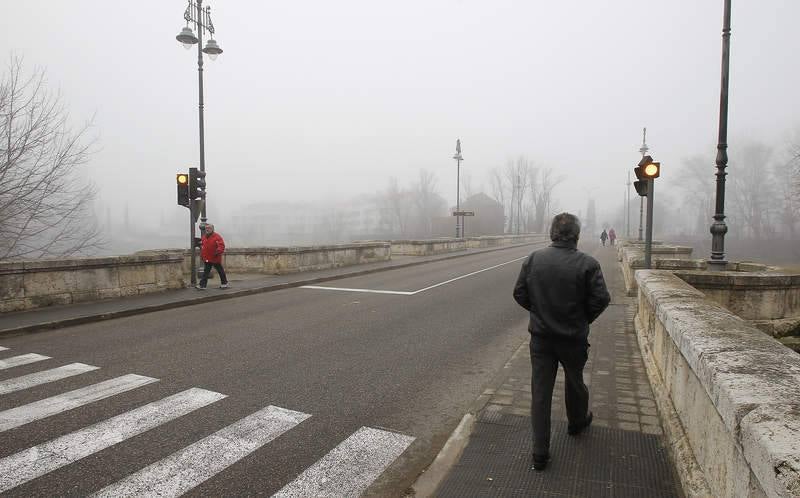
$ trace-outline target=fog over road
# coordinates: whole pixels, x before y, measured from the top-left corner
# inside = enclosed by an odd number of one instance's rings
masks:
[[[320,288],[296,288],[1,340],[0,381],[0,488],[12,495],[86,495],[127,479],[107,493],[133,493],[150,479],[164,480],[171,475],[166,488],[196,496],[302,494],[318,490],[366,490],[367,495],[400,496],[430,462],[476,397],[525,339],[527,317],[510,296],[522,260],[535,246],[524,246],[329,282]],[[29,364],[12,358],[38,353]],[[53,402],[35,403],[54,396]]]

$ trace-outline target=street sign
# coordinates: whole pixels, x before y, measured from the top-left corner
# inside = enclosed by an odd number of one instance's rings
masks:
[[[475,216],[475,212],[473,211],[455,211],[451,214],[454,216]]]

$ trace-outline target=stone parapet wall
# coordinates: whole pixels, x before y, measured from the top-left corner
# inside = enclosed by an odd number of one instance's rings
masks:
[[[642,270],[635,273],[638,285],[637,334],[654,391],[665,392],[667,396],[658,400],[662,421],[677,417],[679,424],[665,424],[671,451],[688,496],[705,495],[697,486],[700,479],[713,497],[800,497],[800,356],[747,323],[668,271]]]
[[[394,255],[419,256],[423,256],[462,251],[467,249],[467,239],[444,238],[440,239],[416,240],[391,240],[391,253]]]
[[[224,258],[224,264],[226,271],[235,272],[254,272],[272,274],[283,274],[326,269],[362,264],[390,261],[392,252],[392,245],[388,242],[365,242],[360,243],[320,246],[298,247],[270,247],[248,248],[234,248],[226,250]]]
[[[800,274],[776,272],[752,271],[748,272],[740,270],[735,272],[730,271],[720,272],[680,271],[675,274],[696,289],[701,290],[706,296],[745,320],[776,320],[800,316]]]
[[[524,234],[520,235],[485,236],[475,237],[469,237],[466,239],[468,248],[488,248],[507,245],[541,242],[549,242],[549,236],[542,234]]]
[[[659,245],[652,248],[651,259],[651,266],[655,269],[684,270],[706,269],[706,262],[702,260],[691,260],[692,247],[663,245],[660,241]],[[635,272],[639,269],[644,269],[644,247],[640,244],[628,243],[617,248],[621,265],[627,293],[630,297],[636,295],[636,287]]]
[[[24,261],[0,263],[0,312],[18,311],[59,304],[68,304],[175,289],[184,287],[182,268],[183,257],[179,255],[163,254],[111,257]]]

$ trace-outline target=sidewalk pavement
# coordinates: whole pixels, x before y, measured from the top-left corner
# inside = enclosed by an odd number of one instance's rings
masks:
[[[590,408],[594,414],[593,424],[580,436],[568,436],[566,415],[563,398],[564,378],[560,368],[554,393],[552,415],[551,462],[544,471],[531,470],[531,370],[528,340],[519,348],[496,379],[496,385],[484,391],[456,430],[435,462],[414,486],[417,496],[434,496],[438,498],[501,497],[683,497],[678,479],[669,461],[658,416],[633,327],[636,298],[627,298],[614,247],[597,247],[589,251],[601,264],[612,298],[612,304],[591,327],[589,359],[585,369],[585,379],[590,391]]]
[[[541,243],[537,242],[484,249],[469,249],[457,252],[430,256],[393,256],[391,261],[381,262],[281,275],[259,274],[227,274],[231,287],[224,290],[218,289],[219,281],[215,271],[208,283],[208,289],[202,292],[190,287],[182,289],[82,303],[46,307],[25,311],[0,314],[0,336],[15,335],[40,330],[51,329],[197,304],[324,282],[336,279],[362,275],[484,253],[504,250]]]

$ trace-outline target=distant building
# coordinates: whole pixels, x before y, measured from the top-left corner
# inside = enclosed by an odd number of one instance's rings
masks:
[[[459,208],[463,211],[473,211],[475,216],[464,216],[464,234],[468,237],[486,235],[504,235],[505,219],[503,206],[491,197],[482,192],[473,195],[462,202]],[[435,223],[435,231],[437,236],[444,237],[455,237],[456,219],[454,215],[447,218],[436,218]],[[457,209],[453,205],[449,211],[453,212]]]
[[[470,196],[465,200],[461,206],[462,211],[475,211],[475,217],[465,217],[465,236],[492,235],[500,235],[504,234],[505,219],[503,206],[499,202],[482,192]]]

